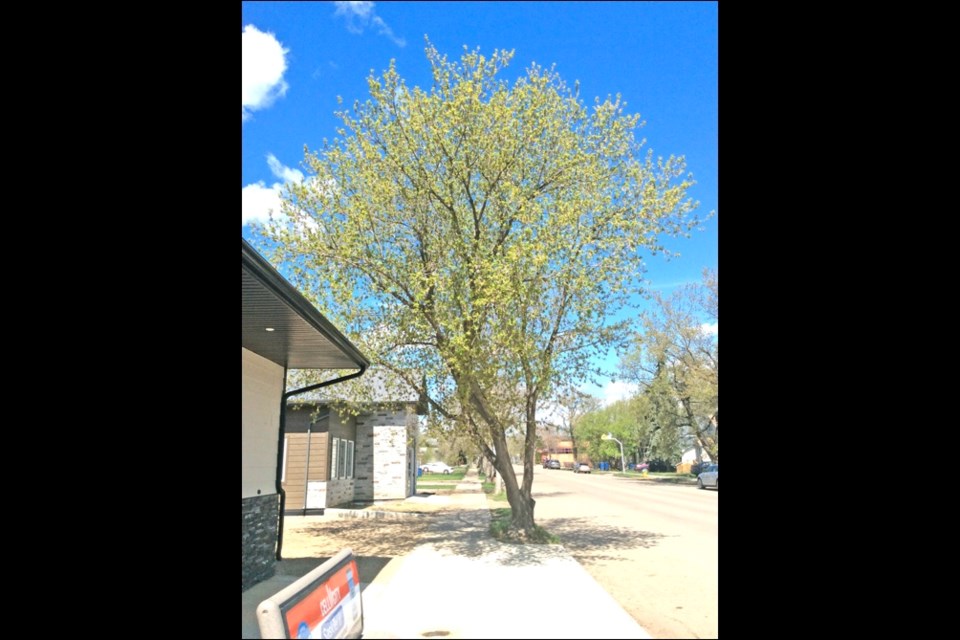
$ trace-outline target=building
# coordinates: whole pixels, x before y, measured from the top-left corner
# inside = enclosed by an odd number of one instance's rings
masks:
[[[542,462],[547,459],[554,459],[559,460],[561,464],[561,468],[568,469],[572,469],[575,460],[587,461],[584,456],[576,457],[573,440],[567,438],[553,438],[540,453]]]
[[[338,410],[330,395],[347,395],[348,384],[329,395],[304,395],[288,408],[284,445],[282,480],[286,496],[285,512],[303,514],[350,503],[397,499],[403,499],[415,493],[416,484],[418,416],[426,412],[415,393],[394,390],[388,393],[381,381],[384,374],[370,371],[363,380],[374,388],[375,402],[348,402]]]
[[[282,463],[286,406],[291,397],[361,376],[369,365],[367,358],[300,293],[246,242],[242,241],[242,550],[242,591],[273,575],[275,561],[281,558],[285,494],[282,485]],[[303,389],[285,390],[287,369],[331,369],[356,371]]]
[[[698,445],[683,452],[681,456],[681,462],[676,465],[675,469],[677,473],[690,473],[693,466],[699,462],[709,462],[710,458],[705,449]]]

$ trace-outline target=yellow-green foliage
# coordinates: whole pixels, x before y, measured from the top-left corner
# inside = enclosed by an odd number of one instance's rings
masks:
[[[449,61],[428,43],[426,51],[435,82],[427,89],[406,86],[392,62],[386,72],[368,79],[370,98],[339,113],[342,123],[335,140],[305,154],[310,177],[285,193],[284,215],[261,230],[290,268],[297,284],[311,293],[320,307],[373,361],[429,395],[431,407],[468,432],[489,455],[507,458],[506,436],[512,428],[526,438],[525,457],[533,459],[537,403],[555,386],[591,374],[590,359],[624,336],[627,326],[608,321],[640,287],[644,257],[661,251],[662,234],[684,234],[698,223],[685,190],[692,184],[681,158],[654,157],[635,136],[640,116],[626,113],[621,97],[598,100],[588,107],[554,71],[533,64],[512,85],[498,76],[514,53],[495,51],[490,58],[467,50],[458,61]],[[519,488],[529,498],[530,479]]]

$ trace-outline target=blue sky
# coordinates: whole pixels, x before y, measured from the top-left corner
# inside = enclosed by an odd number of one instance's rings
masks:
[[[283,182],[300,179],[305,145],[313,151],[336,136],[337,95],[347,104],[368,99],[366,80],[372,69],[378,76],[395,58],[398,72],[410,86],[430,87],[429,65],[424,54],[424,36],[451,58],[459,58],[464,46],[488,56],[496,49],[516,51],[506,77],[519,77],[531,63],[555,67],[569,86],[579,80],[581,98],[587,103],[620,93],[630,113],[639,113],[646,126],[639,132],[656,155],[684,155],[697,183],[688,194],[700,203],[699,213],[717,212],[689,239],[672,239],[665,244],[681,256],[668,261],[661,257],[649,257],[647,276],[653,288],[667,294],[679,284],[700,281],[703,268],[718,268],[718,148],[717,3],[706,2],[242,2],[243,71],[242,142],[242,235],[251,239],[250,220],[263,219],[268,208],[278,206],[278,191]],[[611,401],[629,390],[622,382],[586,389]],[[615,366],[616,356],[612,353],[605,364]]]

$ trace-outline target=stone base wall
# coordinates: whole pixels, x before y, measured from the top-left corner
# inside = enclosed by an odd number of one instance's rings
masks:
[[[355,498],[355,479],[337,479],[326,482],[326,504],[329,508],[348,504],[359,498]]]
[[[276,546],[279,520],[279,494],[269,494],[242,499],[242,591],[274,575]]]

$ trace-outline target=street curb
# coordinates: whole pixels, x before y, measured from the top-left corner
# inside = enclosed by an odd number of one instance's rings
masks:
[[[663,479],[655,477],[648,477],[615,475],[612,473],[607,472],[596,475],[605,475],[609,477],[631,481],[665,484],[681,486],[692,485],[696,485],[696,478],[679,480],[673,479]]]

